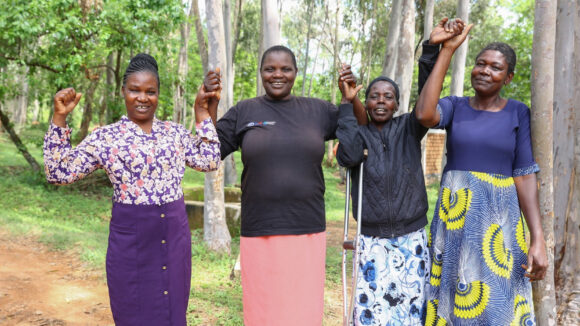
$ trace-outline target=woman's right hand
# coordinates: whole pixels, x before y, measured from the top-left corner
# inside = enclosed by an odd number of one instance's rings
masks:
[[[459,18],[452,19],[450,20],[445,16],[433,29],[430,35],[429,42],[431,44],[440,44],[456,36],[461,34],[464,29],[464,22]]]
[[[464,42],[467,37],[468,34],[473,26],[473,24],[470,24],[465,27],[459,35],[455,36],[448,40],[444,42],[442,48],[445,49],[449,49],[453,51],[454,51]]]
[[[222,88],[220,68],[218,67],[214,70],[209,70],[204,79],[203,85],[200,88],[196,97],[194,105],[194,110],[196,118],[196,122],[200,122],[207,118],[208,116],[212,118],[213,123],[215,124],[217,120],[217,114],[218,106],[221,96],[221,92]]]
[[[56,125],[60,127],[66,127],[66,118],[73,110],[77,105],[81,99],[82,93],[76,93],[75,88],[68,88],[60,90],[56,93],[53,100],[54,104],[54,113],[52,122]]]
[[[353,74],[349,65],[343,63],[339,72],[339,88],[341,92],[342,96],[341,104],[352,103],[355,97],[362,87],[362,85],[356,86],[356,79]]]

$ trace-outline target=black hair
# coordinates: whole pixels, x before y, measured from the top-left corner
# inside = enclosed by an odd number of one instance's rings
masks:
[[[130,75],[135,73],[140,72],[146,71],[152,73],[156,77],[158,85],[158,90],[160,87],[160,83],[158,71],[158,66],[156,61],[151,55],[144,53],[139,53],[131,59],[129,64],[127,67],[123,77],[123,86],[125,86],[127,80]]]
[[[261,70],[265,60],[266,56],[272,52],[284,52],[290,55],[292,59],[293,65],[297,72],[297,70],[298,70],[295,56],[293,52],[288,48],[284,46],[280,45],[276,45],[269,48],[263,53],[260,64],[260,72]]]
[[[380,76],[371,81],[365,92],[365,98],[368,98],[368,95],[372,86],[377,82],[382,81],[388,82],[392,85],[395,90],[395,94],[397,105],[399,104],[399,96],[400,98],[399,92],[399,88],[396,82],[389,78],[385,76]]]
[[[505,43],[501,42],[492,42],[487,45],[480,51],[476,57],[476,61],[485,51],[492,50],[497,51],[503,54],[508,65],[508,74],[514,72],[517,60],[516,54],[512,47]]]

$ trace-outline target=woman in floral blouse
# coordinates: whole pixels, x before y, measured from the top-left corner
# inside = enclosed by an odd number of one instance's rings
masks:
[[[71,130],[66,123],[66,117],[78,103],[82,95],[71,88],[59,91],[54,98],[54,116],[44,141],[45,168],[48,181],[55,184],[69,184],[86,176],[98,168],[105,170],[114,188],[112,214],[106,263],[107,277],[112,312],[116,325],[186,325],[186,312],[190,289],[191,267],[191,240],[181,184],[186,165],[199,171],[211,171],[217,169],[220,159],[220,146],[215,128],[207,110],[207,100],[216,95],[201,88],[195,101],[196,131],[195,136],[181,125],[155,118],[159,92],[159,81],[157,63],[154,58],[146,54],[139,54],[131,60],[123,78],[122,91],[128,113],[117,122],[95,130],[75,148],[71,148],[70,137]]]

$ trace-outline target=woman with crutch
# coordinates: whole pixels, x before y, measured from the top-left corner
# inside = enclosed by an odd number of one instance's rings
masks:
[[[359,270],[356,281],[354,316],[346,316],[357,325],[386,325],[390,323],[405,325],[422,325],[426,310],[424,288],[429,276],[430,259],[427,248],[426,226],[428,205],[421,162],[421,140],[429,129],[421,125],[412,112],[393,117],[399,106],[399,86],[391,79],[381,75],[370,83],[365,94],[365,107],[370,119],[369,124],[359,126],[353,114],[351,104],[342,104],[340,108],[337,133],[339,141],[337,160],[343,166],[351,169],[353,213],[358,210],[359,183],[359,173],[365,174],[362,183],[362,218],[361,233],[358,237],[356,252]],[[463,21],[443,19],[433,30],[430,40],[437,42],[452,38],[463,30]],[[362,172],[358,168],[364,159],[364,167]],[[368,150],[368,157],[364,158],[364,150]],[[343,87],[353,89],[346,82]]]

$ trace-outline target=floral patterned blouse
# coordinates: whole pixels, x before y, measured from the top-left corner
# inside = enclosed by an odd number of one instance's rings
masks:
[[[220,145],[216,130],[210,118],[203,121],[196,126],[197,135],[193,135],[181,125],[167,121],[161,121],[155,118],[150,135],[145,133],[140,127],[124,116],[117,122],[100,128],[94,131],[77,146],[73,149],[70,143],[71,128],[62,128],[52,124],[45,136],[43,149],[46,175],[49,183],[60,184],[69,184],[84,177],[99,168],[104,168],[114,188],[113,200],[120,203],[142,205],[163,204],[177,200],[183,196],[181,182],[187,165],[199,171],[212,171],[218,168],[220,160]]]

